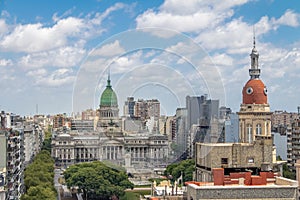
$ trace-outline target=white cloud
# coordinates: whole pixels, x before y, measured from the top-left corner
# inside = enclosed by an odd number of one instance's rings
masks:
[[[182,32],[198,33],[208,28],[213,28],[221,23],[226,19],[233,16],[234,12],[233,12],[232,8],[247,3],[247,0],[225,1],[202,1],[194,0],[186,1],[183,3],[177,0],[166,0],[163,5],[159,9],[159,11],[149,10],[140,15],[136,18],[137,28],[156,27],[165,28]]]
[[[36,68],[49,66],[52,67],[73,67],[79,64],[85,54],[86,53],[84,49],[79,46],[65,46],[67,47],[63,47],[53,50],[40,52],[28,54],[20,58],[19,65],[20,66],[24,68]]]
[[[53,16],[54,24],[46,27],[43,23],[19,24],[15,25],[9,33],[0,38],[0,48],[2,51],[15,52],[21,52],[30,53],[50,50],[61,47],[66,46],[83,39],[87,39],[91,37],[94,37],[102,33],[105,29],[101,25],[102,21],[109,16],[110,13],[119,9],[123,9],[124,5],[120,3],[117,3],[111,7],[107,9],[102,13],[97,13],[94,15],[89,15],[83,18],[75,17],[65,17],[67,18],[57,17],[55,13]],[[0,21],[0,30],[5,30],[5,23],[2,21]]]
[[[0,19],[0,36],[1,36],[7,32],[8,31],[8,27],[4,19]]]
[[[118,58],[111,64],[111,72],[114,73],[126,73],[131,70],[143,64],[144,64],[144,62],[142,58],[143,54],[143,52],[141,51],[135,51],[137,52],[133,52],[130,54],[125,55]]]
[[[300,17],[298,13],[295,13],[295,12],[291,10],[287,10],[279,19],[275,21],[275,24],[280,25],[286,25],[288,26],[295,27],[299,26],[299,21]]]
[[[69,69],[58,69],[50,74],[50,75],[40,77],[37,79],[36,80],[36,84],[38,85],[49,86],[53,87],[60,86],[73,83],[75,79],[75,77],[73,74],[73,70]]]
[[[181,15],[191,14],[201,11],[201,12],[214,10],[219,12],[232,8],[232,7],[242,5],[248,2],[250,0],[225,0],[221,1],[217,0],[204,1],[194,0],[189,0],[182,3],[182,1],[178,0],[166,0],[162,6],[159,8],[162,10],[170,12]]]
[[[106,44],[97,49],[96,49],[92,52],[90,56],[95,56],[108,57],[112,56],[119,55],[125,52],[124,48],[121,46],[119,40],[117,40],[112,43]]]
[[[227,66],[232,67],[234,62],[233,58],[230,56],[224,53],[219,54],[219,53],[216,54],[210,57],[212,62],[217,66]]]
[[[20,52],[37,52],[42,51],[49,50],[66,45],[68,41],[68,37],[75,36],[76,33],[80,32],[80,29],[85,25],[82,20],[77,18],[69,17],[70,18],[60,20],[52,27],[44,27],[41,23],[33,24],[20,25],[20,24],[16,26],[12,33],[4,37],[2,41],[0,41],[0,48],[5,51]]]
[[[209,50],[222,49],[226,49],[230,53],[244,53],[249,52],[249,47],[252,42],[251,40],[253,35],[251,27],[240,19],[235,19],[225,24],[220,25],[214,29],[209,29],[201,33],[196,37],[196,41],[200,42],[204,47]]]
[[[102,14],[98,15],[98,18],[94,18],[98,20],[98,23],[101,23],[103,19],[107,18],[113,11],[119,10],[127,6],[124,5],[126,4],[121,3],[117,3],[115,4],[104,11]]]
[[[166,28],[182,32],[198,32],[204,29],[209,26],[213,26],[217,24],[224,19],[232,15],[231,12],[224,13],[219,15],[215,15],[214,13],[203,13],[199,12],[192,15],[175,15],[171,13],[166,13],[164,12],[160,13],[156,13],[150,9],[137,18],[137,28],[151,27],[155,27]]]
[[[0,59],[0,66],[11,66],[13,63],[14,62],[10,59]]]
[[[26,73],[27,76],[35,77],[39,77],[38,78],[42,76],[45,76],[47,73],[46,69],[36,69],[38,70],[33,70]]]

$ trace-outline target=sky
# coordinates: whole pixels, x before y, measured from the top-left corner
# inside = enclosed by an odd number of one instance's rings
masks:
[[[200,0],[113,1],[109,0],[66,0],[62,1],[54,0],[26,0],[1,0],[0,5],[0,109],[22,115],[65,113],[69,115],[90,108],[95,109],[99,108],[99,99],[105,87],[109,73],[113,88],[117,94],[121,116],[122,108],[127,97],[132,96],[136,99],[158,99],[161,103],[161,114],[174,115],[177,107],[185,107],[185,96],[207,95],[209,99],[220,99],[220,106],[230,107],[234,112],[238,111],[242,100],[242,88],[249,79],[250,55],[253,45],[253,38],[255,34],[256,48],[260,54],[259,63],[262,79],[268,89],[268,101],[272,111],[281,110],[296,112],[300,102],[300,12],[300,2],[296,0],[285,1],[277,0],[212,0],[208,1]]]

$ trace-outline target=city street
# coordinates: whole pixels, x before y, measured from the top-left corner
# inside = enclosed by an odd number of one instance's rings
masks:
[[[62,174],[62,170],[60,169],[54,169],[54,185],[57,190],[58,195],[57,200],[61,200],[60,196],[60,192],[61,184],[59,182],[59,178],[62,177],[61,172]]]

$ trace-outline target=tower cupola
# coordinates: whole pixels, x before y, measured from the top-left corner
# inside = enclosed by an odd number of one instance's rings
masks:
[[[260,77],[260,70],[258,64],[259,53],[258,52],[256,48],[255,38],[254,36],[253,47],[252,51],[250,55],[251,61],[251,66],[249,70],[250,80],[248,81],[244,87],[242,92],[243,96],[243,104],[267,104],[267,88],[259,77]]]

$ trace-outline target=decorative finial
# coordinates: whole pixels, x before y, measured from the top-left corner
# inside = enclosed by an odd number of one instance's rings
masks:
[[[252,51],[250,55],[251,59],[251,66],[249,70],[249,74],[251,79],[255,79],[259,78],[260,74],[260,70],[258,66],[258,62],[259,54],[257,50],[256,49],[256,44],[255,31],[255,27],[253,24],[253,47]]]
[[[111,83],[110,78],[110,68],[109,66],[108,73],[107,86],[110,87],[111,87],[110,81]]]
[[[253,25],[253,47],[254,49],[256,44],[255,37],[255,25]]]

